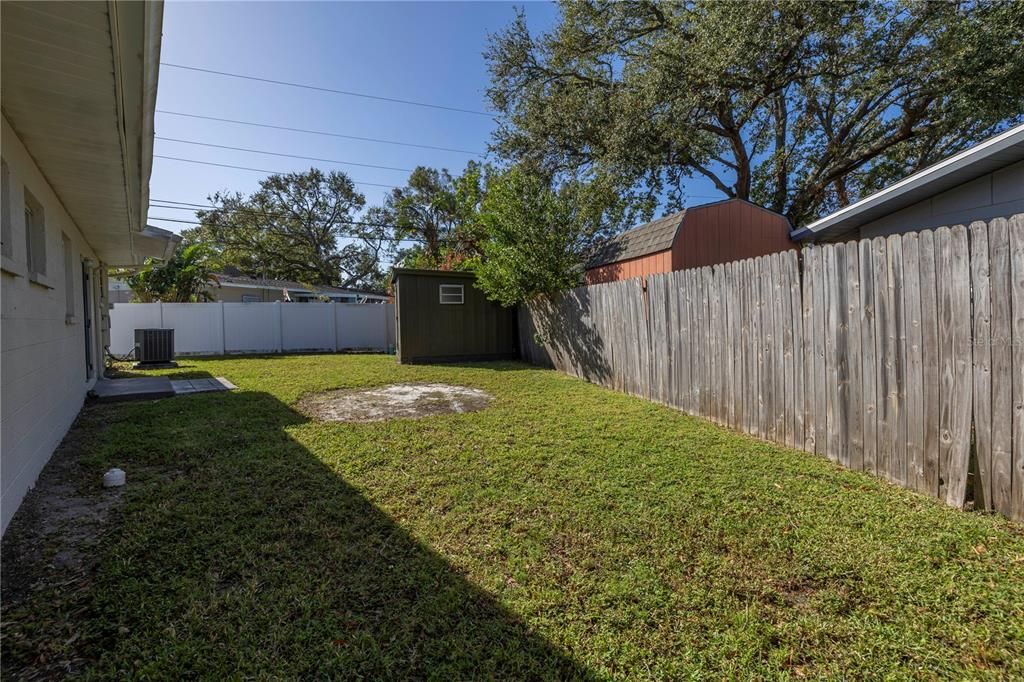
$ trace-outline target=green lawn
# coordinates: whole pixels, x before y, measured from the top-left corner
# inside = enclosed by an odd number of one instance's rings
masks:
[[[240,391],[87,408],[76,427],[94,483],[109,466],[122,466],[130,476],[123,506],[99,544],[99,567],[86,582],[40,589],[16,607],[5,606],[3,656],[8,673],[44,656],[86,655],[93,676],[325,676],[378,678],[731,678],[803,676],[964,678],[1024,676],[1024,531],[996,517],[962,512],[806,454],[770,445],[677,412],[548,371],[515,364],[401,367],[391,357],[325,355],[188,361],[177,372],[228,377]],[[368,424],[316,423],[291,407],[306,392],[331,388],[381,385],[399,381],[438,381],[482,388],[495,395],[491,408],[477,413]]]

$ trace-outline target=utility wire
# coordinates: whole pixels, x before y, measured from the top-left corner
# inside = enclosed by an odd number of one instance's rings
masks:
[[[187,211],[195,211],[208,209],[224,211],[229,213],[236,212],[245,213],[266,218],[291,218],[295,216],[284,213],[267,211],[250,207],[229,207],[210,204],[200,204],[188,202],[169,201],[154,199],[149,207],[172,210]],[[361,221],[342,221],[346,224],[374,227],[378,227],[401,230],[406,228],[392,224]],[[185,204],[183,205],[170,205],[172,204]]]
[[[178,143],[222,149],[275,156],[347,165],[405,172],[412,172],[413,169],[394,167],[349,161],[306,156],[240,147],[231,146],[159,136],[154,139]]]
[[[322,131],[248,121],[157,109],[157,113],[176,116],[271,129],[356,140],[377,143],[419,148],[432,150],[466,154],[482,157],[487,155],[483,153],[460,149],[367,137],[358,136],[326,131]]]
[[[284,213],[266,211],[249,207],[237,207],[233,208],[211,204],[203,204],[170,200],[153,199],[150,207],[173,210],[195,211],[207,208],[221,211],[247,213],[267,218],[282,217],[294,217]],[[363,221],[340,221],[344,224],[401,230],[406,228],[392,224]],[[193,224],[199,224],[196,220],[189,221],[173,218],[165,218],[153,217],[152,220],[163,220]],[[426,240],[418,238],[401,238],[394,241],[402,241],[425,242]],[[356,238],[361,235],[341,235]],[[169,204],[182,204],[177,206]]]
[[[158,158],[211,166],[251,171],[272,174],[286,174],[292,171],[279,171],[218,163],[178,157],[154,154],[152,158]],[[353,184],[360,185],[381,187],[394,189],[399,187],[387,184],[358,181],[352,180]]]
[[[492,113],[449,106],[375,95],[287,81],[266,78],[172,63],[161,62],[161,66],[174,68],[272,84],[362,98],[388,102],[455,112],[492,117]]]
[[[414,238],[406,238],[379,236],[360,235],[344,233],[339,233],[336,235],[343,238],[358,239],[365,239],[371,241],[408,242],[419,242],[426,243],[426,240]],[[198,221],[156,216],[152,216],[147,219],[153,221],[159,221],[185,224],[198,227],[200,224]],[[372,223],[366,223],[355,221],[345,221],[341,224],[350,225],[365,225],[370,226],[389,227],[384,225],[376,225]],[[232,227],[222,222],[215,221],[215,224],[222,227]]]

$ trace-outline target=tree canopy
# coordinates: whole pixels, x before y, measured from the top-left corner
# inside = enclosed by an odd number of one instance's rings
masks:
[[[468,261],[478,254],[478,235],[474,235],[471,229],[482,198],[484,169],[477,163],[471,161],[461,176],[452,176],[448,170],[419,166],[411,173],[405,187],[393,189],[385,198],[381,206],[369,208],[366,215],[367,221],[389,225],[396,240],[410,240],[414,245],[395,248],[393,255],[406,266],[429,268],[455,268],[466,267]]]
[[[208,289],[217,284],[213,275],[219,265],[210,248],[202,244],[193,244],[179,247],[170,259],[165,262],[148,258],[143,267],[136,271],[114,271],[112,275],[123,279],[133,292],[133,301],[138,302],[199,302],[209,300]]]
[[[621,222],[624,205],[611,189],[598,183],[584,183],[571,179],[556,187],[539,172],[519,165],[490,176],[476,221],[476,230],[481,236],[481,257],[474,267],[479,285],[489,298],[507,306],[522,302],[540,294],[549,294],[579,285],[583,278],[583,263],[595,244],[608,236]]]
[[[217,208],[197,212],[198,226],[182,233],[188,243],[206,243],[217,250],[222,261],[251,276],[300,281],[305,283],[340,286],[373,286],[381,280],[381,258],[388,246],[388,228],[356,219],[366,202],[347,175],[339,171],[325,172],[312,167],[308,172],[271,175],[260,182],[260,189],[246,197],[238,193],[218,192],[208,198]]]
[[[492,82],[488,94],[501,119],[492,147],[506,159],[537,164],[550,173],[573,177],[607,177],[632,197],[632,205],[650,213],[661,198],[673,208],[683,205],[687,178],[706,177],[726,197],[750,199],[802,223],[936,161],[1022,118],[1020,103],[1024,98],[1024,6],[1018,2],[717,2],[601,2],[562,2],[560,23],[548,34],[531,35],[523,15],[491,39],[487,54]]]

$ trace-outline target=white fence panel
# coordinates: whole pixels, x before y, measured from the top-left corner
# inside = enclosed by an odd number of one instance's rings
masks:
[[[230,353],[264,353],[281,351],[281,303],[224,303],[225,352]]]
[[[332,309],[338,304],[328,303],[302,303],[281,306],[283,338],[283,348],[284,352],[295,351],[332,351],[336,350],[335,339],[335,316]]]
[[[391,349],[394,345],[394,331],[393,327],[394,309],[393,304],[373,305],[349,304],[336,304],[337,310],[338,349]]]
[[[110,351],[116,355],[126,355],[134,350],[134,330],[144,328],[162,328],[161,311],[161,304],[157,303],[136,304],[122,303],[115,303],[110,313]]]
[[[134,330],[138,328],[173,328],[175,332],[175,351],[177,355],[218,355],[226,353],[261,353],[346,350],[350,349],[390,351],[395,347],[394,304],[278,303],[116,303],[111,312],[111,352],[117,355],[129,354],[134,349]]]
[[[175,329],[174,339],[175,353],[179,355],[211,355],[224,353],[224,340],[223,309],[220,303],[164,303],[162,309],[162,327]]]

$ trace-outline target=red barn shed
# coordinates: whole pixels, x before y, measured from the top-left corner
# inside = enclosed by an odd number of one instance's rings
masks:
[[[588,284],[614,281],[666,272],[729,262],[797,248],[789,236],[791,225],[784,216],[741,199],[732,199],[688,208],[626,231],[605,243],[588,263],[586,277]]]

